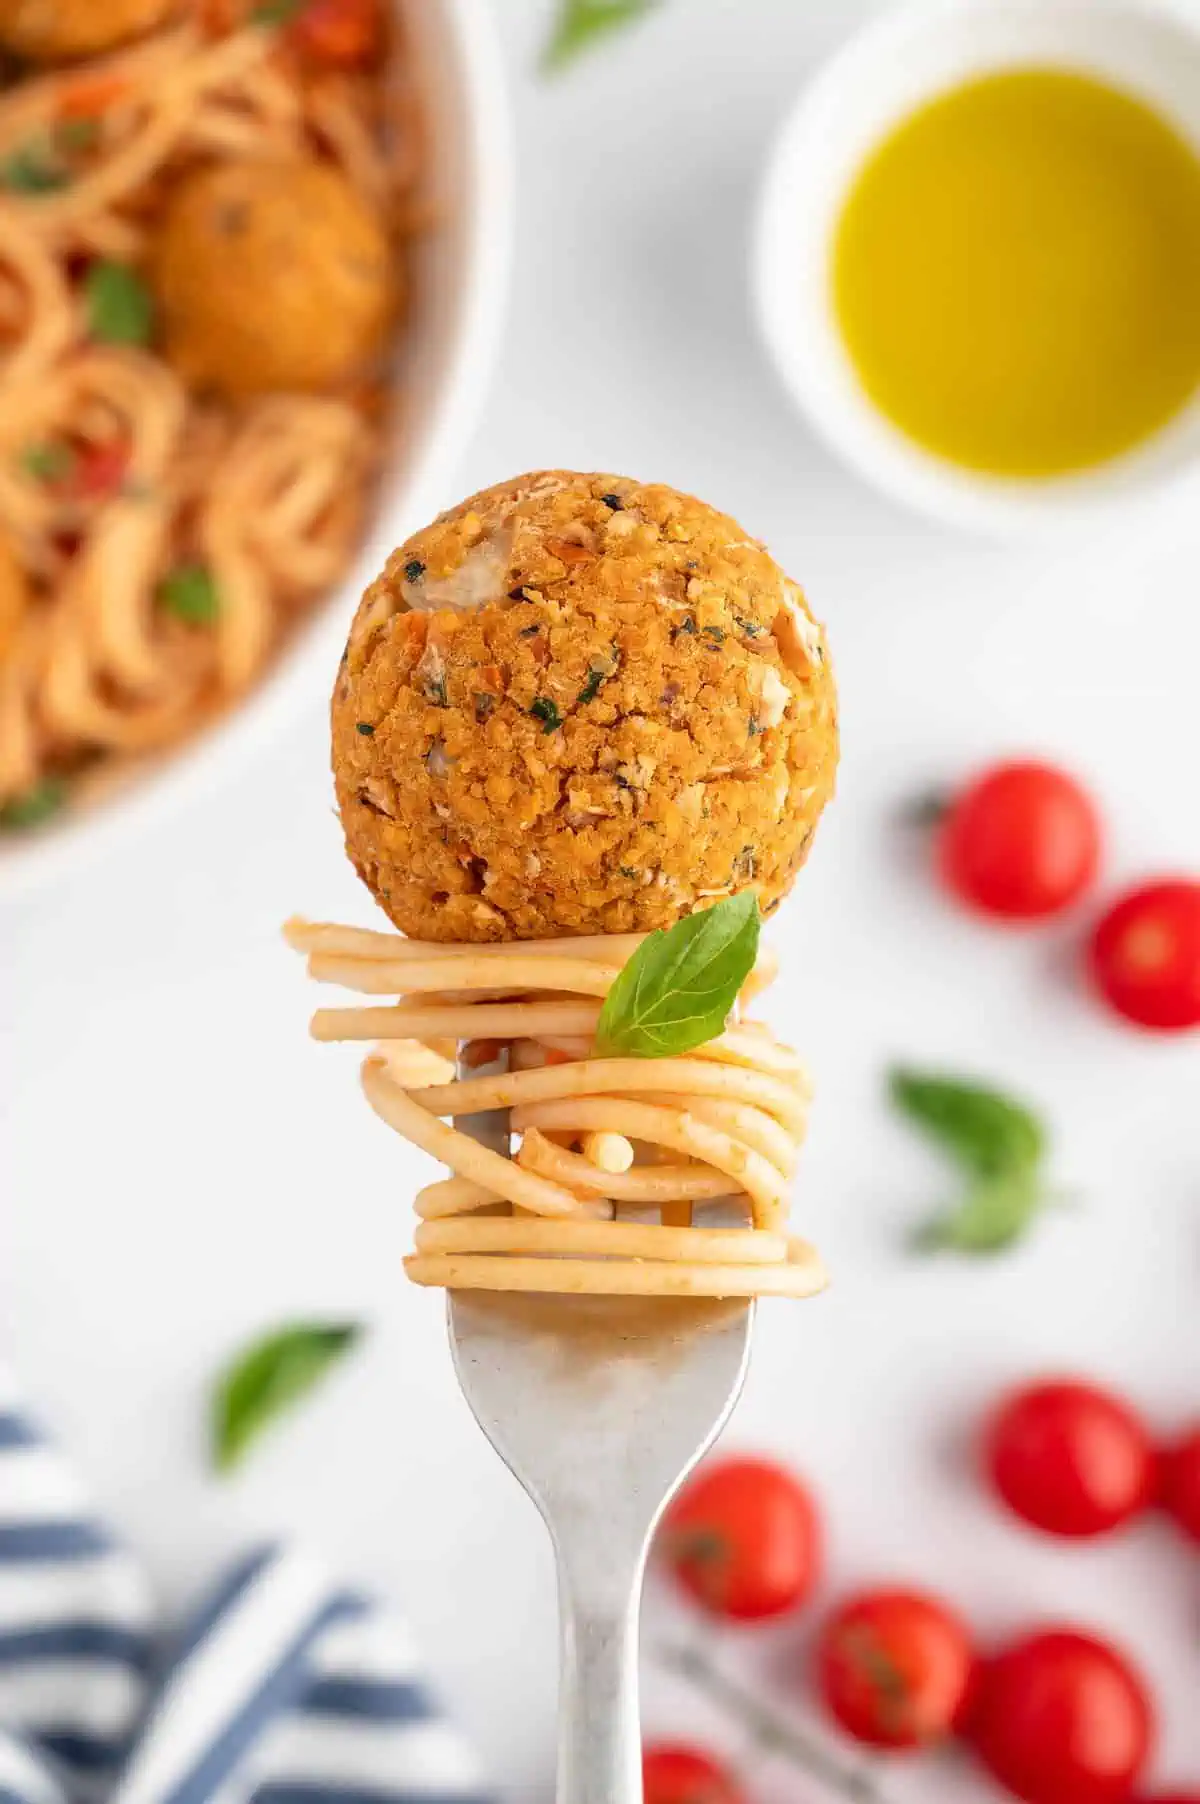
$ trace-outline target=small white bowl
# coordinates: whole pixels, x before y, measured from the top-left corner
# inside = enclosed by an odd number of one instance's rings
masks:
[[[807,87],[786,121],[770,161],[756,226],[752,276],[761,327],[781,377],[814,426],[845,461],[883,491],[942,522],[995,534],[1024,533],[1085,522],[1115,509],[1158,499],[1186,482],[1200,484],[1200,398],[1137,450],[1079,475],[1032,480],[998,478],[967,471],[924,451],[883,417],[861,387],[834,317],[830,263],[834,232],[847,192],[866,155],[895,125],[931,96],[992,70],[1016,66],[1063,66],[1089,72],[1142,97],[1200,151],[1200,13],[1174,0],[911,0],[888,9],[842,49]]]
[[[394,0],[417,68],[426,117],[433,197],[444,222],[427,238],[414,271],[414,309],[403,348],[404,384],[399,434],[370,531],[343,583],[314,613],[264,680],[229,715],[108,795],[26,835],[6,834],[0,842],[0,901],[68,876],[94,856],[120,856],[122,846],[252,759],[282,730],[303,700],[330,689],[356,601],[397,543],[456,498],[446,488],[480,409],[498,345],[509,272],[512,222],[512,147],[501,57],[489,6],[482,0]]]

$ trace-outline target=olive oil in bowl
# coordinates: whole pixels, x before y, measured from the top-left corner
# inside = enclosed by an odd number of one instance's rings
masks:
[[[886,418],[924,449],[967,469],[1007,478],[1050,478],[1088,469],[1133,450],[1183,411],[1200,386],[1200,158],[1163,116],[1133,96],[1088,75],[1043,66],[988,74],[935,97],[894,128],[861,166],[842,208],[833,243],[833,298],[838,326],[861,385]]]

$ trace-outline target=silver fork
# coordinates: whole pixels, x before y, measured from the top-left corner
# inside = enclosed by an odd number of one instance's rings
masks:
[[[642,1797],[638,1697],[638,1630],[642,1585],[650,1537],[672,1495],[721,1430],[744,1385],[755,1306],[743,1300],[678,1299],[516,1295],[464,1291],[448,1293],[449,1329],[455,1365],[466,1400],[489,1440],[536,1504],[550,1532],[557,1561],[561,1651],[557,1804],[639,1804]],[[455,1125],[498,1150],[509,1151],[507,1114],[460,1118]]]

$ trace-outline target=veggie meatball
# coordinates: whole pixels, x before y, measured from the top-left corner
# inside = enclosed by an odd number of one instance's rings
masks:
[[[837,755],[836,697],[823,637],[799,590],[734,520],[670,488],[608,476],[543,471],[477,494],[407,541],[368,590],[355,617],[332,703],[333,765],[348,854],[394,923],[407,934],[435,940],[480,941],[659,928],[715,898],[752,886],[767,912],[781,900],[806,856],[820,812],[832,792]]]
[[[40,62],[66,61],[101,53],[158,26],[175,10],[176,0],[0,0],[0,45],[19,56]]]
[[[384,226],[340,171],[313,159],[278,163],[241,163],[205,168],[184,180],[169,201],[155,252],[154,272],[168,357],[191,383],[235,396],[282,390],[320,391],[338,387],[369,369],[381,350],[397,304],[397,270]]]
[[[28,580],[7,538],[0,535],[0,662],[11,648],[20,625],[29,607],[30,596]]]

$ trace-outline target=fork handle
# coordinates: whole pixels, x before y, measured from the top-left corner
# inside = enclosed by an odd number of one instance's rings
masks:
[[[562,1648],[559,1705],[559,1756],[556,1804],[642,1804],[641,1749],[638,1691],[639,1614],[647,1545],[641,1544],[633,1559],[619,1557],[603,1535],[582,1537],[570,1554],[559,1550],[559,1589]]]

